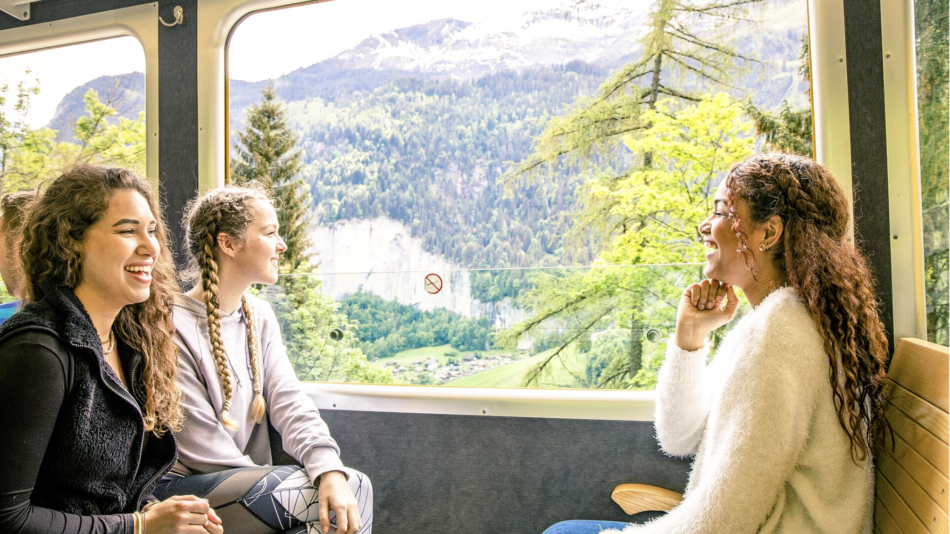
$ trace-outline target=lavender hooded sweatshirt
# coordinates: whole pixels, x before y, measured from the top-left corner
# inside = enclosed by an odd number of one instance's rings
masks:
[[[263,393],[267,404],[267,413],[260,424],[255,424],[250,414],[254,393],[249,349],[246,340],[246,321],[241,307],[231,315],[221,312],[221,330],[234,382],[230,414],[241,426],[234,432],[227,430],[219,420],[224,400],[210,343],[205,304],[180,294],[174,309],[174,322],[177,330],[174,341],[179,350],[179,380],[186,417],[183,431],[177,435],[180,451],[179,460],[172,473],[187,476],[238,467],[250,467],[272,464],[272,454],[268,433],[268,420],[281,435],[283,448],[305,467],[314,483],[322,473],[343,468],[339,449],[313,402],[302,390],[286,353],[275,314],[267,302],[250,295],[246,296],[253,315],[260,345]]]

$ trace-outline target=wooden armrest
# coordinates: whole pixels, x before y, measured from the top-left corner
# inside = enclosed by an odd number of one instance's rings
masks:
[[[655,486],[643,484],[621,484],[614,489],[611,496],[613,501],[617,503],[627,514],[634,514],[646,511],[669,511],[682,501],[682,494]]]

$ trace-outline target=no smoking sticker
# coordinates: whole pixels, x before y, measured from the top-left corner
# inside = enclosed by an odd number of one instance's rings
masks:
[[[443,286],[443,282],[440,276],[434,273],[431,273],[425,276],[424,286],[426,291],[431,294],[436,294],[440,292]]]

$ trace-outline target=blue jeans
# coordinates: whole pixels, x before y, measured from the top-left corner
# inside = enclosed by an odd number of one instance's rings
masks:
[[[610,521],[572,520],[557,523],[545,530],[543,534],[597,534],[603,530],[612,528],[617,529],[622,529],[630,524]]]

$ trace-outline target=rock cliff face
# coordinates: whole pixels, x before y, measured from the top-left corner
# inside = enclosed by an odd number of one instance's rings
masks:
[[[469,317],[486,318],[494,326],[505,328],[525,318],[524,312],[507,299],[497,302],[482,302],[472,296],[469,272],[441,257],[424,250],[420,240],[412,237],[408,228],[399,222],[388,218],[341,221],[329,227],[317,226],[311,232],[312,251],[320,265],[318,271],[325,292],[335,299],[342,299],[359,291],[364,291],[427,311],[440,308]],[[426,288],[426,276],[434,273],[442,280],[442,289],[433,295]]]

